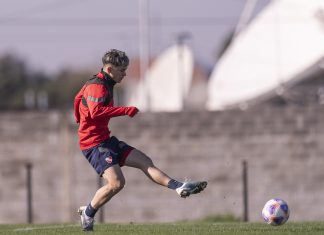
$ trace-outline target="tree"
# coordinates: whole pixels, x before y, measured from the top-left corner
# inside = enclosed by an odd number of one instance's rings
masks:
[[[49,100],[49,107],[59,109],[72,108],[73,106],[74,98],[77,93],[81,88],[85,81],[91,77],[91,73],[84,71],[76,71],[78,72],[67,70],[62,70],[55,78],[55,79],[50,82],[46,84],[46,91],[48,92]]]
[[[24,92],[26,88],[28,81],[28,73],[24,62],[13,56],[8,54],[0,58],[0,110],[9,109],[24,109]]]

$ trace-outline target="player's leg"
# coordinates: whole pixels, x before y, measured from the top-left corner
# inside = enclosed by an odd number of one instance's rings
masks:
[[[94,218],[97,211],[102,206],[106,203],[124,187],[125,183],[125,179],[119,165],[115,164],[105,170],[102,176],[106,181],[106,184],[97,190],[91,202],[87,206],[83,206],[79,208],[79,213],[81,217],[81,223],[84,231],[93,231]]]
[[[123,188],[125,184],[125,179],[121,170],[120,166],[117,164],[105,170],[103,175],[101,176],[105,179],[106,183],[106,184],[99,189],[98,189],[93,198],[90,204],[91,204],[93,208],[97,210],[103,205],[107,202]]]
[[[102,206],[106,203],[124,187],[125,183],[125,179],[119,165],[116,164],[106,169],[102,175],[102,177],[106,180],[106,184],[97,190],[91,202],[87,206],[83,206],[79,208],[79,213],[81,217],[81,224],[84,231],[93,231],[94,218],[97,211]]]
[[[207,181],[200,181],[192,182],[194,181],[180,182],[173,179],[154,165],[151,159],[146,155],[137,149],[133,149],[126,158],[125,163],[126,166],[134,167],[140,169],[151,179],[155,182],[159,184],[175,190],[182,197],[187,197],[191,195],[191,194],[195,194],[199,193],[205,189],[207,185]]]
[[[167,186],[171,179],[168,175],[155,166],[150,158],[140,151],[136,149],[133,149],[129,154],[126,159],[125,162],[125,166],[127,166],[136,168],[140,169],[152,180],[156,183],[165,186]]]

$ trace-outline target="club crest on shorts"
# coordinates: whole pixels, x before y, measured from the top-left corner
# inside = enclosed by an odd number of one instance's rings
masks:
[[[108,164],[111,164],[113,160],[112,157],[113,156],[108,156],[110,157],[106,157],[105,160]]]

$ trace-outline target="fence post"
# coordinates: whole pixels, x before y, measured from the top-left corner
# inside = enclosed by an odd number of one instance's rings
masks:
[[[243,220],[244,222],[248,222],[249,221],[248,210],[248,164],[246,160],[243,160],[242,163],[243,173],[242,171],[243,187],[243,204],[244,208],[243,215]]]
[[[33,222],[33,218],[32,201],[32,167],[33,167],[31,163],[26,163],[25,168],[26,166],[26,180],[27,198],[27,222],[30,224],[34,223]]]
[[[103,205],[100,209],[99,214],[99,222],[102,223],[104,222],[104,207]],[[101,188],[102,186],[102,179],[99,175],[98,177],[98,188]]]

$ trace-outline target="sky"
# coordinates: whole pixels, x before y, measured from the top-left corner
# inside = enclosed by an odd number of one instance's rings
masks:
[[[6,53],[12,53],[23,59],[31,68],[41,71],[51,73],[70,67],[74,69],[100,67],[102,54],[111,48],[123,50],[129,55],[131,59],[139,56],[139,12],[140,1],[145,4],[146,0],[31,0],[0,0],[0,56]],[[190,35],[185,41],[192,49],[196,61],[212,68],[217,62],[217,54],[224,41],[235,28],[247,0],[147,0],[148,4],[149,26],[148,48],[151,56],[156,56],[175,43],[179,34],[184,33]],[[270,0],[258,0],[253,13],[254,17],[263,7],[268,4]]]

